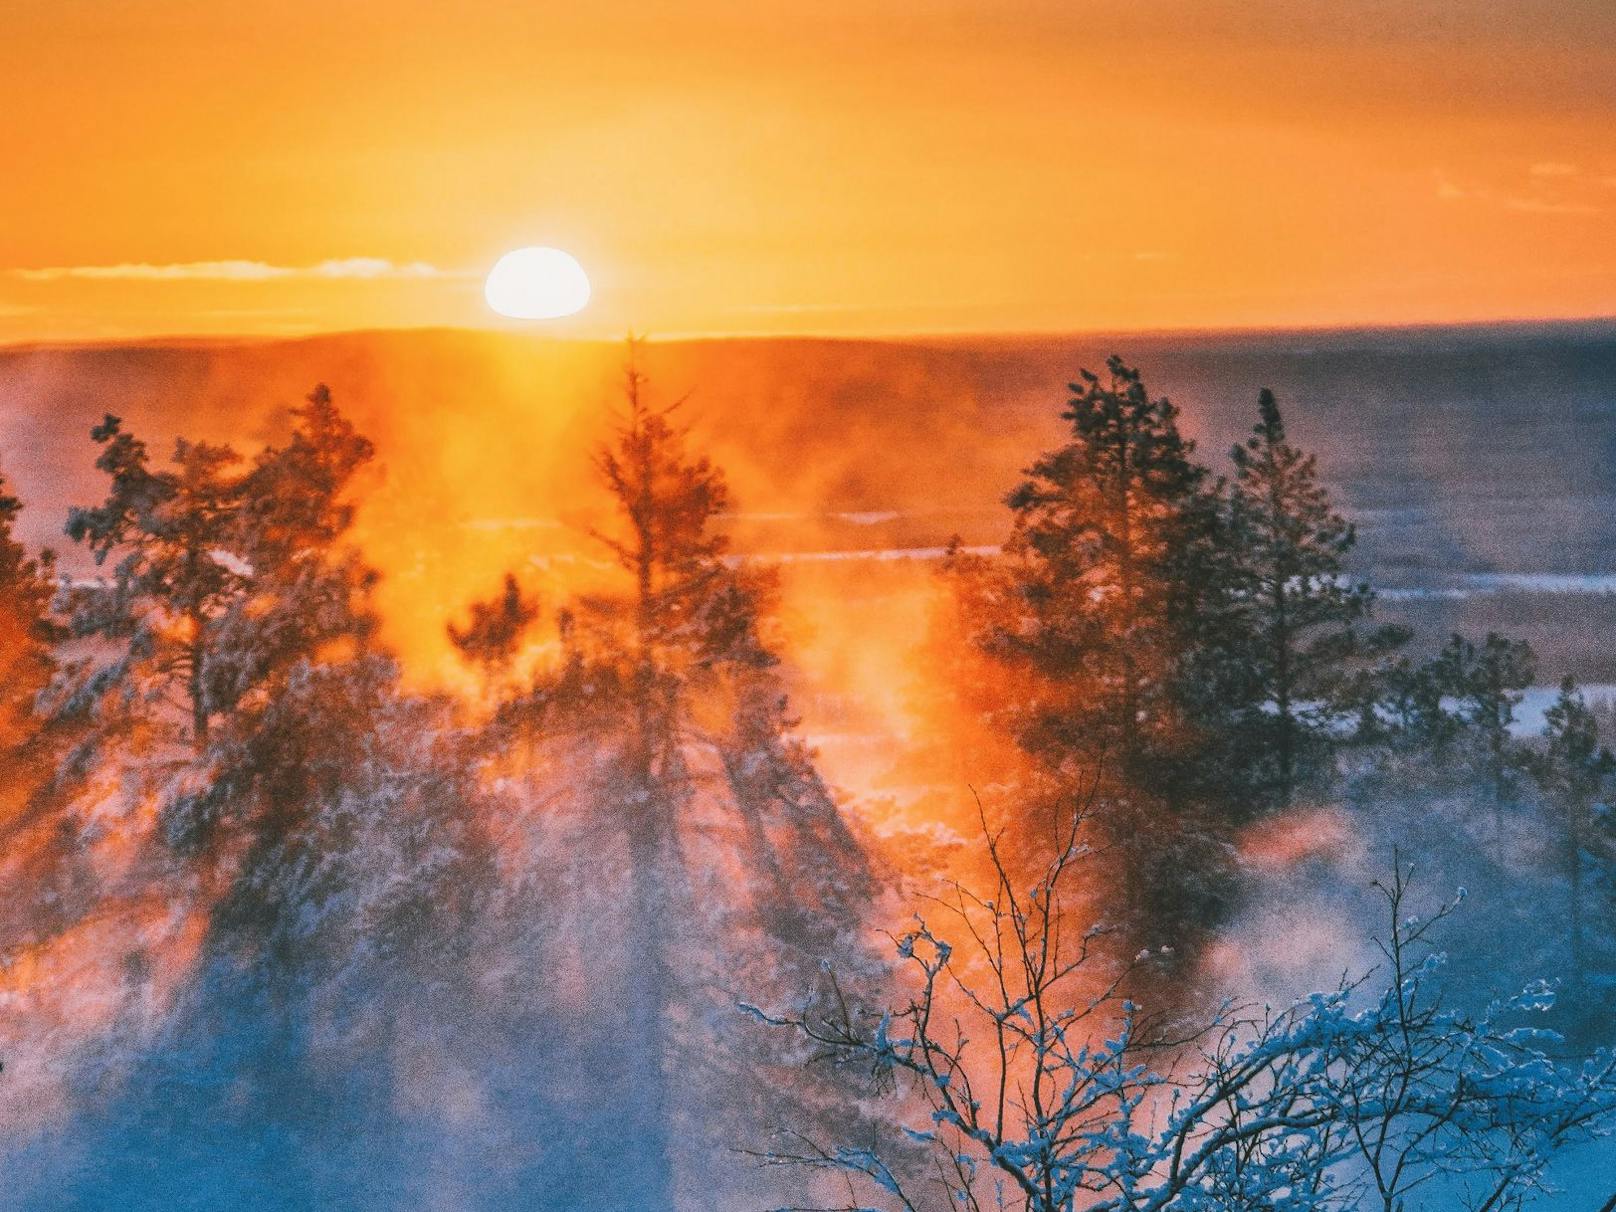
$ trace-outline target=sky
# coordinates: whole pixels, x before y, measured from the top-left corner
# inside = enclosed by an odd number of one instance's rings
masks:
[[[481,277],[504,249],[542,243],[573,252],[595,282],[591,308],[552,327],[559,335],[988,332],[1460,321],[1616,314],[1616,5],[1607,0],[873,0],[512,3],[508,0],[6,0],[0,61],[0,342],[501,323],[482,302]]]

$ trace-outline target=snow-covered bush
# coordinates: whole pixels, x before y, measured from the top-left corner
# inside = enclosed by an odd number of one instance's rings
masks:
[[[1575,1065],[1551,1057],[1558,1038],[1525,1024],[1552,1003],[1552,989],[1540,984],[1474,1015],[1443,1005],[1433,934],[1463,899],[1462,894],[1423,918],[1410,913],[1409,869],[1399,865],[1381,890],[1389,917],[1379,968],[1284,1008],[1229,1004],[1196,1027],[1146,1015],[1121,993],[1131,973],[1157,959],[1145,952],[1123,966],[1105,959],[1104,926],[1076,924],[1063,898],[1088,851],[1077,814],[1041,880],[1025,892],[1014,884],[993,833],[986,837],[998,884],[988,897],[957,887],[938,903],[952,930],[935,929],[923,918],[894,942],[915,984],[901,1007],[869,1012],[853,1006],[833,979],[796,1014],[752,1014],[809,1040],[827,1061],[865,1064],[895,1100],[894,1130],[888,1139],[824,1142],[785,1132],[759,1157],[766,1166],[801,1166],[835,1178],[833,1201],[810,1206],[845,1210],[957,1208],[1108,1212],[1312,1212],[1368,1208],[1405,1212],[1440,1203],[1481,1211],[1517,1207],[1541,1187],[1548,1158],[1562,1146],[1608,1133],[1616,1119],[1616,1059],[1602,1053]]]

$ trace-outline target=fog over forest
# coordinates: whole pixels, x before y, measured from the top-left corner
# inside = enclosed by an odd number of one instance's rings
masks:
[[[1609,1208],[1616,1067],[1616,616],[1616,324],[1591,322],[1454,328],[912,340],[747,339],[586,343],[454,330],[0,349],[0,873],[0,1142],[9,1207],[32,1208],[809,1209],[1260,1210]]]

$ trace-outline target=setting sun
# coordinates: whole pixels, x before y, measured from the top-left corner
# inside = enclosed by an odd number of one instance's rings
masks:
[[[500,315],[515,319],[550,319],[573,315],[583,310],[590,300],[591,289],[588,278],[579,262],[565,251],[546,247],[527,247],[510,252],[501,257],[489,273],[485,285],[485,297],[490,307]]]

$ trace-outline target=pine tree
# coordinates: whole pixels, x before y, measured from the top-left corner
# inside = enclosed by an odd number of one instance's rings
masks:
[[[1571,984],[1580,992],[1589,970],[1587,888],[1589,870],[1599,856],[1607,867],[1612,857],[1598,823],[1616,766],[1616,758],[1600,744],[1596,720],[1571,676],[1562,681],[1559,695],[1546,714],[1544,749],[1533,764],[1556,835],[1557,864],[1568,883],[1567,922]]]
[[[612,438],[596,455],[596,468],[612,504],[613,522],[594,535],[612,554],[625,583],[622,590],[587,600],[583,615],[595,687],[621,694],[628,727],[619,753],[615,793],[627,835],[628,934],[636,986],[626,1031],[643,1044],[647,1058],[635,1118],[645,1148],[644,1206],[670,1207],[667,1186],[674,1162],[668,1138],[674,1044],[667,1026],[678,983],[671,961],[683,874],[676,851],[676,817],[689,806],[693,785],[687,758],[689,742],[712,733],[703,725],[730,726],[721,705],[752,675],[767,674],[778,662],[761,638],[760,619],[771,587],[764,579],[726,560],[727,542],[714,523],[730,504],[724,476],[704,457],[688,453],[686,435],[672,420],[678,406],[652,406],[631,349],[624,380],[624,414]]]
[[[369,1101],[372,1115],[385,1115],[389,1082],[368,1065],[353,1073],[342,1066],[343,1047],[306,1030],[311,1016],[330,1015],[364,1055],[383,1055],[400,1046],[452,1046],[443,1007],[479,977],[467,955],[481,909],[495,884],[482,825],[495,817],[449,703],[405,690],[397,660],[378,641],[370,594],[379,577],[357,550],[354,527],[362,478],[375,452],[320,385],[292,412],[290,433],[256,453],[238,480],[225,552],[242,581],[208,627],[207,692],[217,714],[205,757],[163,807],[164,838],[212,888],[202,986],[190,1007],[206,1040],[238,1049],[232,1093],[268,1111],[246,1124],[247,1135],[278,1151],[277,1137],[314,1131],[337,1099]],[[192,1122],[230,1124],[231,1111],[206,1084],[193,1094]],[[209,1166],[229,1172],[238,1159],[228,1143]]]
[[[1112,357],[1103,376],[1084,371],[1063,412],[1069,440],[1037,459],[1008,498],[1013,532],[996,559],[949,561],[966,633],[1003,668],[1003,705],[991,713],[1030,756],[1034,768],[1018,779],[1022,836],[1036,838],[1076,797],[1101,796],[1095,825],[1113,851],[1128,947],[1172,936],[1179,954],[1188,958],[1198,937],[1228,909],[1234,890],[1229,860],[1229,832],[1251,805],[1247,774],[1229,709],[1237,703],[1232,570],[1222,489],[1193,458],[1193,444],[1179,432],[1175,405],[1149,394],[1138,371]]]
[[[321,384],[293,412],[293,426],[286,443],[261,450],[240,485],[240,503],[233,540],[248,576],[247,592],[237,596],[219,631],[220,647],[230,660],[215,662],[219,672],[212,689],[221,704],[232,710],[246,700],[261,700],[301,662],[358,656],[374,637],[376,622],[369,596],[379,578],[361,557],[350,535],[356,517],[355,481],[374,458],[374,447],[337,408],[327,387]]]
[[[341,540],[352,524],[351,480],[373,454],[371,445],[340,415],[323,385],[295,413],[289,441],[262,450],[244,471],[241,457],[229,447],[178,439],[171,468],[153,470],[145,443],[123,430],[120,419],[109,415],[91,434],[104,447],[96,465],[111,481],[103,503],[70,511],[67,534],[88,547],[99,565],[116,556],[111,582],[76,594],[73,633],[111,643],[118,655],[83,679],[67,705],[82,710],[112,702],[162,722],[164,704],[176,690],[184,703],[190,745],[199,754],[207,748],[218,720],[261,708],[274,683],[300,661],[363,643],[375,627],[365,599],[376,577]]]
[[[1187,664],[1215,613],[1208,608],[1223,585],[1215,572],[1216,499],[1177,424],[1177,410],[1167,399],[1150,397],[1138,372],[1113,356],[1103,378],[1085,370],[1061,416],[1070,424],[1070,441],[1034,461],[1024,482],[1006,498],[1015,524],[1005,550],[1010,563],[1003,615],[984,638],[996,653],[1031,670],[1052,693],[1024,714],[1019,730],[1027,747],[1057,763],[1111,761],[1125,778],[1166,788],[1191,768],[1195,729]]]
[[[610,1132],[634,1139],[611,1176],[624,1206],[672,1207],[675,1132],[693,1161],[719,1145],[710,1114],[692,1123],[687,1111],[704,1090],[722,1088],[756,1106],[807,1096],[758,1081],[764,1062],[743,1048],[728,1012],[735,973],[744,969],[787,985],[807,981],[823,948],[848,952],[873,881],[868,864],[796,736],[768,629],[776,588],[772,571],[732,556],[720,526],[731,500],[722,472],[694,449],[674,406],[655,405],[630,353],[619,420],[594,462],[609,510],[592,535],[612,556],[611,576],[594,591],[555,611],[561,655],[537,671],[532,689],[497,713],[491,741],[513,725],[534,736],[528,787],[548,807],[534,842],[557,880],[573,889],[558,905],[560,935],[609,933],[623,942],[609,957],[592,956],[596,985],[618,983],[621,1017],[582,1024],[560,1037],[560,1057],[609,1055],[619,1067],[594,1074],[602,1090],[626,1089],[632,1107],[612,1106]]]
[[[78,596],[78,620],[96,661],[78,688],[84,705],[129,703],[137,723],[168,726],[184,710],[197,756],[173,764],[124,750],[93,766],[89,802],[44,802],[24,840],[64,838],[34,893],[36,935],[54,918],[73,952],[76,928],[86,926],[128,965],[127,983],[97,990],[111,1021],[123,1010],[164,1030],[144,1060],[85,1050],[94,1067],[117,1073],[126,1097],[101,1099],[114,1148],[155,1141],[175,1154],[162,1188],[183,1202],[186,1182],[255,1182],[282,1157],[302,1164],[293,1142],[328,1128],[335,1113],[362,1129],[333,1158],[376,1157],[374,1126],[398,1111],[391,1066],[355,1060],[458,1046],[460,1061],[473,1056],[445,1009],[485,974],[468,956],[494,879],[480,826],[496,817],[447,702],[404,692],[396,663],[375,644],[367,591],[376,579],[351,546],[356,482],[372,451],[319,388],[294,414],[291,434],[242,463],[226,449],[180,442],[174,466],[152,467],[141,444],[110,420],[97,430],[112,485],[103,505],[74,513],[76,535],[114,569],[111,586]],[[145,923],[155,916],[186,939],[182,957],[162,954]],[[27,568],[21,552],[0,541],[0,596],[12,564]],[[119,863],[94,860],[105,836],[118,841]],[[140,967],[172,966],[166,987]],[[116,1198],[101,1187],[85,1197],[93,1204]],[[293,1174],[294,1200],[308,1194]],[[163,995],[182,981],[185,997]]]
[[[248,573],[236,549],[236,515],[240,502],[239,456],[228,447],[178,439],[170,470],[152,470],[146,444],[123,430],[120,418],[108,414],[91,435],[103,448],[95,466],[110,477],[108,496],[99,506],[71,510],[66,534],[89,548],[99,566],[117,553],[111,586],[80,594],[71,620],[74,634],[114,642],[123,650],[118,660],[89,679],[75,705],[84,706],[119,688],[125,704],[158,702],[175,689],[183,696],[191,745],[199,752],[206,747],[217,706],[208,693],[212,629],[245,588]]]
[[[1230,452],[1235,470],[1230,496],[1232,554],[1240,576],[1240,663],[1254,707],[1239,723],[1245,744],[1272,758],[1271,769],[1260,772],[1259,782],[1271,785],[1274,802],[1289,805],[1298,784],[1328,755],[1335,723],[1347,709],[1355,667],[1365,658],[1380,654],[1407,638],[1399,628],[1383,628],[1364,636],[1356,626],[1370,616],[1375,594],[1366,583],[1348,581],[1344,567],[1357,539],[1353,526],[1336,512],[1318,475],[1316,456],[1289,444],[1277,399],[1266,387],[1258,394],[1259,419],[1250,438]]]
[[[1463,721],[1450,710],[1444,700],[1449,692],[1446,675],[1439,661],[1399,657],[1381,665],[1357,671],[1349,681],[1340,705],[1348,709],[1355,722],[1351,740],[1360,746],[1378,746],[1399,752],[1418,753],[1445,760],[1463,731]]]
[[[374,456],[373,446],[340,414],[323,384],[294,413],[289,439],[261,450],[240,482],[228,541],[242,581],[209,630],[207,694],[232,725],[217,747],[212,781],[204,793],[174,805],[169,816],[173,836],[200,839],[226,814],[250,830],[280,834],[297,830],[314,801],[338,794],[338,784],[310,782],[315,764],[306,755],[328,744],[334,726],[320,717],[309,687],[317,684],[339,706],[346,699],[372,700],[398,694],[393,658],[373,646],[376,620],[369,597],[379,575],[364,562],[352,541],[354,479]],[[356,736],[357,721],[376,716],[379,708],[353,714],[343,733]],[[305,710],[287,711],[288,700],[303,702]],[[360,692],[351,681],[381,690]]]
[[[714,519],[729,506],[725,477],[704,458],[686,455],[684,434],[671,422],[678,405],[659,409],[646,403],[643,376],[631,362],[625,373],[626,414],[613,440],[597,454],[597,470],[612,499],[618,524],[610,533],[597,531],[595,537],[608,548],[632,584],[627,594],[597,601],[595,615],[626,631],[629,685],[635,723],[631,760],[634,778],[650,786],[673,754],[692,690],[724,668],[771,668],[778,660],[762,644],[756,626],[766,582],[724,561],[728,540],[714,529]]]

